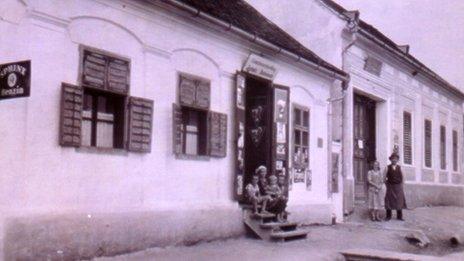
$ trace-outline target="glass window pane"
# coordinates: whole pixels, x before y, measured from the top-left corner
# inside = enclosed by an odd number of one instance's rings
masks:
[[[301,137],[300,132],[299,130],[295,130],[294,132],[295,138],[295,145],[300,145],[301,143]]]
[[[294,115],[295,119],[294,120],[296,125],[301,125],[301,111],[299,109],[295,108],[294,111]]]
[[[91,146],[91,121],[89,120],[83,119],[82,122],[82,130],[81,128],[82,136],[82,140],[81,142],[82,146]]]
[[[303,126],[308,127],[309,127],[309,113],[308,111],[304,111],[303,114]]]
[[[187,133],[185,137],[186,137],[185,152],[186,154],[197,155],[198,153],[198,135],[196,134],[191,133]]]
[[[307,132],[302,132],[303,144],[305,146],[309,146],[309,133]]]
[[[99,147],[105,147],[112,148],[113,146],[113,135],[114,125],[115,124],[106,122],[98,121],[97,124],[97,133],[96,142],[97,142],[96,146]]]

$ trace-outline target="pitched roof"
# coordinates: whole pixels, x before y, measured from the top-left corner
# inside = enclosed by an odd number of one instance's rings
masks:
[[[243,0],[177,0],[227,23],[239,28],[262,39],[303,58],[340,75],[347,76],[345,72],[324,60],[318,56],[313,52],[304,46],[283,30],[260,13],[254,8]]]
[[[360,19],[359,22],[359,27],[367,32],[382,42],[386,45],[399,52],[404,54],[405,57],[413,61],[420,69],[425,71],[428,75],[437,80],[449,90],[464,97],[464,93],[456,87],[451,84],[441,77],[436,73],[426,66],[416,58],[412,55],[405,51],[391,39],[381,32],[375,27]],[[332,0],[320,0],[324,3],[329,7],[341,15],[346,19],[349,19],[346,15],[348,11],[343,7],[334,1]]]

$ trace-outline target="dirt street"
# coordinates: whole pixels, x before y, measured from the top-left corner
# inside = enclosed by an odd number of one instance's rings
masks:
[[[394,220],[387,222],[371,222],[365,220],[363,211],[359,211],[350,218],[348,223],[331,226],[309,226],[310,232],[307,239],[283,243],[266,242],[249,237],[244,237],[220,241],[206,242],[192,246],[181,246],[162,248],[154,248],[139,252],[115,257],[100,258],[99,260],[219,260],[223,261],[234,260],[344,260],[339,251],[356,248],[364,248],[393,251],[426,255],[443,256],[454,254],[454,257],[462,255],[464,261],[464,255],[458,252],[464,251],[464,246],[451,247],[448,240],[451,235],[464,228],[464,208],[450,207],[436,207],[432,208],[420,208],[405,211],[405,222]],[[420,229],[428,236],[432,243],[426,249],[421,249],[407,242],[404,237],[409,229]]]

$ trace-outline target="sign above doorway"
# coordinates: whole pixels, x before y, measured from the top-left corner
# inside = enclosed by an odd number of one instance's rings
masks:
[[[257,54],[252,53],[248,58],[243,67],[243,71],[259,77],[273,81],[275,77],[277,74],[277,69],[274,63],[267,59],[257,55]]]
[[[30,78],[31,61],[21,61],[19,62],[9,63],[0,65],[0,99],[16,98],[21,97],[26,97],[30,96]]]

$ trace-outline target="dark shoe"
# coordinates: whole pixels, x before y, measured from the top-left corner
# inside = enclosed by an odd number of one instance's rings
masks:
[[[390,221],[391,219],[391,217],[387,217],[386,216],[385,221]]]

